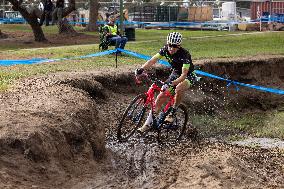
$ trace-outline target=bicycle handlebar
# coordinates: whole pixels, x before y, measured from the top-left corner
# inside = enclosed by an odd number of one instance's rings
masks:
[[[162,81],[156,77],[145,72],[143,72],[140,76],[136,76],[136,83],[139,84],[143,82],[140,80],[145,80],[149,82],[150,83],[152,83],[148,85],[154,84],[156,85],[155,89],[161,92],[165,92],[166,96],[173,97],[174,95],[167,90],[163,90],[162,87],[162,86],[166,83]]]
[[[165,84],[164,83],[164,82],[153,76],[152,76],[149,74],[145,72],[144,72],[140,75],[135,77],[136,79],[136,83],[138,84],[142,83],[142,80],[150,81],[151,83],[155,83],[155,84],[160,87]]]

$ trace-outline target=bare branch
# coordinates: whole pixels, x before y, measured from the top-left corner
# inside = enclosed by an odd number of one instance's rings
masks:
[[[68,7],[64,8],[63,17],[67,16],[68,15],[75,10],[76,10],[75,5],[76,0],[69,0],[69,4]]]

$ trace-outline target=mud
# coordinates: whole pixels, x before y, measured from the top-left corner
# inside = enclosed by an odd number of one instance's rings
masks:
[[[131,99],[140,92],[145,90],[145,86],[136,86],[133,80],[133,70],[138,66],[124,66],[117,69],[105,69],[81,73],[63,73],[25,79],[18,82],[14,88],[0,96],[0,144],[1,148],[0,163],[0,188],[284,188],[283,152],[276,149],[265,149],[241,147],[220,142],[210,142],[207,138],[192,139],[189,128],[181,143],[159,145],[153,136],[143,137],[135,137],[126,143],[118,143],[115,134],[116,124],[121,114]],[[185,100],[191,111],[198,113],[206,113],[213,114],[227,107],[232,107],[244,111],[263,111],[282,108],[284,101],[282,96],[265,93],[243,88],[237,93],[233,90],[227,91],[226,84],[205,78],[203,82],[187,93]],[[283,67],[284,57],[268,57],[268,58],[231,61],[233,60],[210,60],[198,62],[202,70],[220,75],[229,74],[232,79],[249,82],[260,85],[278,87],[283,89],[284,77]],[[162,72],[159,68],[155,72]]]

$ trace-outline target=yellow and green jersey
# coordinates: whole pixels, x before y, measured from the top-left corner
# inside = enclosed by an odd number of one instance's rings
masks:
[[[160,49],[159,53],[158,53],[154,56],[159,59],[160,59],[163,57],[165,57],[170,64],[173,71],[174,71],[179,75],[181,75],[183,67],[189,69],[188,75],[190,75],[194,70],[194,66],[192,62],[191,55],[187,50],[181,47],[179,48],[177,52],[171,55],[168,50],[168,45],[165,45],[164,47]]]

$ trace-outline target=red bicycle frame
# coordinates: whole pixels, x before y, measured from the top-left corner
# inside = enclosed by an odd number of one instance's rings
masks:
[[[152,112],[154,112],[156,107],[155,94],[155,92],[164,92],[165,96],[170,98],[168,102],[165,107],[164,106],[163,112],[166,112],[172,105],[173,107],[174,101],[174,97],[168,90],[164,91],[162,91],[161,87],[160,87],[155,83],[158,81],[154,81],[154,82],[145,94],[146,94],[147,98],[146,103],[145,101],[145,105],[146,107],[149,103],[150,104]],[[159,79],[158,82],[162,83]]]

